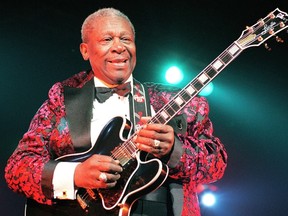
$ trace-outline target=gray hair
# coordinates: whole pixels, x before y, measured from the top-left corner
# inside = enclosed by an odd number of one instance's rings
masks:
[[[89,15],[84,21],[81,28],[81,37],[83,42],[87,42],[88,38],[88,35],[89,31],[93,30],[94,26],[93,24],[97,19],[97,18],[101,17],[116,16],[121,17],[127,20],[130,25],[134,35],[135,37],[135,30],[134,26],[130,20],[125,14],[118,10],[113,8],[102,8]]]

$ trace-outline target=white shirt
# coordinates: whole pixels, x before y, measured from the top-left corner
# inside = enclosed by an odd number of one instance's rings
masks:
[[[115,93],[103,103],[100,103],[94,98],[93,105],[91,124],[91,141],[92,145],[94,145],[102,129],[106,124],[109,120],[116,116],[121,116],[124,118],[130,119],[129,104],[129,98],[120,96]],[[76,199],[76,194],[77,190],[75,190],[74,185],[74,174],[76,166],[80,163],[76,162],[59,162],[55,168],[52,182],[53,186],[54,194],[54,198],[63,199]],[[105,87],[105,85],[98,79],[94,76],[94,82],[96,87]],[[131,88],[133,85],[133,80],[131,75],[128,80],[131,82]]]

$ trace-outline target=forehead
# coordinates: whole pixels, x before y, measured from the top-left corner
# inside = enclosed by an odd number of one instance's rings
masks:
[[[117,16],[104,16],[106,17],[101,17],[97,18],[93,24],[93,32],[100,34],[115,33],[125,34],[129,34],[133,35],[133,31],[131,26],[130,24],[125,18]]]

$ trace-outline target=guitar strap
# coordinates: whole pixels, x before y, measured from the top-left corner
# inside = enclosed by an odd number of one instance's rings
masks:
[[[130,120],[133,124],[134,125],[133,129],[135,133],[139,129],[141,125],[140,121],[141,117],[146,116],[151,116],[151,109],[150,100],[147,88],[144,85],[134,78],[133,79],[133,86],[132,95],[129,96],[130,108]]]
[[[158,212],[160,209],[161,215],[166,215],[166,212],[168,200],[167,200],[169,195],[171,196],[173,201],[169,207],[171,212],[172,211],[171,215],[181,215],[183,204],[183,190],[181,184],[171,183],[167,185],[163,185],[155,191],[145,195],[138,200],[139,204],[134,211],[135,215],[141,215],[147,211],[149,212],[153,211]],[[133,97],[129,96],[130,108],[130,120],[134,125],[134,132],[138,130],[141,126],[140,119],[143,116],[152,116],[151,110],[150,99],[147,87],[135,79],[133,79],[133,87],[132,96]],[[175,118],[171,119],[170,124],[174,129],[176,133],[184,133],[187,128],[186,118],[182,115],[174,117]],[[153,201],[153,206],[146,206],[149,201]],[[181,124],[181,128],[179,128],[179,124]]]

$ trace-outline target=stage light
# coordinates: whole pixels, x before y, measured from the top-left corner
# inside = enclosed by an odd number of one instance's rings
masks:
[[[214,194],[210,192],[207,192],[201,195],[201,203],[205,206],[210,207],[214,206],[214,205],[216,202],[216,198]]]
[[[211,95],[214,89],[214,85],[211,81],[199,94],[200,96],[204,96],[205,97],[210,95],[210,93]]]
[[[175,66],[171,66],[166,72],[165,77],[166,81],[171,84],[176,84],[181,82],[183,78],[183,76],[182,72],[179,68]]]

